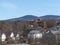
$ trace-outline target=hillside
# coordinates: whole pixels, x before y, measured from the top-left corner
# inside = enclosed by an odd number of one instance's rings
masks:
[[[30,20],[31,21],[36,19],[39,18],[43,20],[49,19],[60,20],[60,16],[54,15],[47,15],[38,17],[36,16],[31,15],[27,15],[25,16],[21,16],[23,17],[16,18],[5,20],[6,21],[18,21],[18,20],[22,21],[26,21]]]

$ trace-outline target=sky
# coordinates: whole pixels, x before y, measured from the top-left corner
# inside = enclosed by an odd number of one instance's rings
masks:
[[[4,20],[14,18],[21,17],[27,15],[41,16],[50,15],[60,15],[60,0],[0,0],[0,20]]]

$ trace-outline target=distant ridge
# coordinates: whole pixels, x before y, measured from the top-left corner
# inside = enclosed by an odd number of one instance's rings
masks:
[[[47,15],[38,17],[36,16],[31,15],[27,15],[25,16],[21,16],[23,17],[16,18],[5,20],[6,21],[16,21],[21,20],[22,21],[26,21],[30,20],[31,21],[36,19],[39,18],[43,20],[48,19],[60,20],[60,16],[54,15]]]
[[[40,17],[40,18],[44,20],[47,19],[52,19],[56,20],[60,19],[60,16],[54,15],[48,15]]]
[[[19,20],[23,21],[34,20],[38,18],[37,16],[29,15],[25,15],[27,16],[18,17],[20,18],[15,18],[7,20],[8,21],[15,21]]]
[[[31,15],[27,15],[22,17],[21,16],[20,20],[33,20],[39,18],[36,16]]]

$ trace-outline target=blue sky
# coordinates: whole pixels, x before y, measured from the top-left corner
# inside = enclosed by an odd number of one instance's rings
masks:
[[[33,15],[38,16],[51,15],[60,15],[60,0],[0,0],[0,20],[3,20],[13,18],[19,17],[27,15]]]

